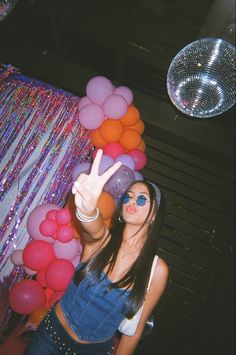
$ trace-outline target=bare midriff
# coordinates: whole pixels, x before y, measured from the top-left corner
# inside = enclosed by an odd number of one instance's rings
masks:
[[[57,316],[57,317],[64,328],[69,335],[76,341],[80,343],[88,344],[93,342],[83,340],[78,337],[77,335],[71,328],[68,324],[66,320],[60,304],[58,302],[55,307],[55,312]]]

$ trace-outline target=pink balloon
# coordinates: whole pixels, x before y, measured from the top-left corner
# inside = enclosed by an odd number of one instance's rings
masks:
[[[64,291],[54,291],[49,300],[49,307],[52,308],[55,304],[57,302],[60,300],[64,293]]]
[[[53,243],[54,241],[52,238],[43,236],[39,229],[39,226],[41,222],[45,219],[46,219],[46,214],[51,210],[58,210],[61,208],[54,204],[43,204],[45,205],[40,205],[31,211],[28,217],[26,225],[28,233],[33,239],[38,240],[43,240],[49,243]]]
[[[101,125],[105,118],[104,112],[100,106],[96,104],[91,104],[84,106],[81,110],[79,116],[79,120],[82,126],[87,129],[93,130],[97,128]]]
[[[147,158],[145,153],[144,152],[137,149],[132,149],[134,150],[130,150],[127,154],[133,158],[135,162],[135,170],[140,170],[145,166],[147,162]]]
[[[46,299],[45,293],[42,287],[36,281],[32,280],[24,280],[15,284],[10,291],[8,300],[11,308],[16,312],[23,315],[32,313],[39,308],[43,307],[45,303]]]
[[[84,163],[79,163],[75,165],[72,171],[72,177],[73,181],[76,181],[78,177],[81,173],[86,173],[86,174],[90,172],[91,167],[91,163],[87,162],[82,162]]]
[[[58,229],[56,235],[56,239],[63,243],[67,243],[67,242],[71,241],[74,236],[73,230],[70,226],[66,225],[61,225]]]
[[[126,101],[129,106],[133,101],[133,94],[132,92],[128,87],[124,86],[120,86],[118,87],[114,90],[114,94],[118,94],[122,96]]]
[[[19,250],[16,250],[11,254],[10,259],[13,264],[17,266],[22,265],[23,265],[23,260],[22,255],[23,257],[23,250],[21,249],[17,249]]]
[[[75,269],[73,265],[69,260],[61,259],[55,259],[47,268],[45,274],[45,279],[47,284],[50,289],[57,291],[61,291],[65,290],[68,286],[71,279],[75,270]]]
[[[125,153],[125,151],[123,147],[120,143],[116,142],[112,142],[114,143],[108,143],[103,149],[103,154],[107,154],[111,156],[114,159],[121,155]]]
[[[85,106],[92,103],[87,96],[85,96],[81,98],[78,105],[78,109],[80,110]]]
[[[113,86],[110,80],[105,77],[101,76],[96,76],[88,81],[86,88],[86,92],[89,99],[94,103],[99,104],[97,105],[102,105],[106,98],[112,94],[113,92]]]
[[[39,226],[39,230],[42,234],[43,235],[49,237],[56,233],[58,226],[57,222],[53,220],[49,219],[46,219],[42,221]]]
[[[127,154],[123,154],[119,156],[115,159],[115,162],[119,162],[118,161],[122,162],[123,165],[128,166],[133,172],[135,169],[135,162],[133,158]]]
[[[23,257],[24,265],[30,269],[33,270],[37,271],[42,269],[48,266],[49,264],[54,258],[55,257],[54,252],[52,246],[48,243],[44,241],[40,240],[36,240],[31,242],[25,247],[25,248],[23,252]]]
[[[46,219],[52,220],[56,221],[56,218],[57,210],[50,210],[50,211],[46,213]]]
[[[70,260],[74,258],[78,252],[79,247],[78,246],[77,240],[74,238],[72,240],[66,243],[61,242],[57,240],[55,242],[53,245],[54,252],[57,258],[61,258],[65,259]]]
[[[68,208],[63,208],[59,210],[56,215],[56,219],[59,224],[64,224],[62,225],[66,224],[65,225],[70,223],[72,218],[70,211]]]
[[[112,94],[114,95],[110,95],[104,102],[102,107],[103,109],[103,111],[107,117],[114,119],[118,119],[122,117],[127,112],[128,106],[126,101],[122,96],[117,94]]]

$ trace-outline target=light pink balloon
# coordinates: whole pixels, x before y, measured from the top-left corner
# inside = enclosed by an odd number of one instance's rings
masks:
[[[43,240],[49,243],[53,243],[54,239],[50,237],[47,237],[43,236],[39,229],[39,227],[41,223],[46,217],[47,212],[51,210],[58,210],[61,208],[60,207],[54,204],[48,203],[49,204],[40,205],[33,209],[30,213],[28,217],[26,225],[28,233],[33,239],[38,240]]]
[[[25,273],[30,276],[36,275],[37,273],[37,271],[31,269],[25,266],[24,267]]]
[[[16,250],[11,254],[10,259],[13,264],[17,266],[23,265],[23,259],[22,254],[23,256],[23,250],[21,249],[17,249],[19,250]]]
[[[126,101],[129,106],[133,101],[133,94],[132,92],[128,87],[124,86],[120,86],[118,87],[114,90],[114,94],[118,94],[122,96]]]
[[[87,96],[85,96],[81,98],[78,105],[78,109],[80,110],[85,106],[92,103]]]
[[[101,106],[100,106],[96,104],[91,104],[84,106],[81,110],[79,116],[79,120],[82,126],[87,129],[93,130],[97,128],[101,125],[105,118],[105,116]]]
[[[54,252],[57,258],[60,258],[70,260],[74,258],[78,252],[79,248],[77,241],[74,237],[72,240],[66,243],[63,243],[57,240],[54,242],[53,246]]]
[[[102,105],[106,98],[113,93],[113,86],[110,80],[105,77],[101,76],[96,76],[88,81],[86,88],[86,93],[88,98],[94,103],[99,104],[97,105]]]
[[[70,260],[71,262],[74,266],[76,268],[80,261],[81,257],[81,255],[79,254],[77,255],[72,259]]]
[[[126,111],[127,113],[128,105],[126,101],[122,96],[117,94],[112,94],[114,95],[110,95],[104,102],[103,106],[102,106],[104,114],[108,117],[114,119],[118,119],[125,115]]]

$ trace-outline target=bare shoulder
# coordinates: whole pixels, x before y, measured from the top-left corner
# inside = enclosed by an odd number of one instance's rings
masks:
[[[164,285],[166,285],[168,278],[169,272],[169,268],[167,264],[163,259],[159,257],[157,262],[154,274],[154,280],[160,284],[161,283]]]

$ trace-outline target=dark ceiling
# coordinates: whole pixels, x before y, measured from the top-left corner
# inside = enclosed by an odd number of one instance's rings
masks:
[[[186,45],[200,38],[209,37],[219,37],[231,42],[235,40],[234,0],[124,0],[116,1],[102,0],[98,1],[92,0],[18,0],[10,14],[0,22],[1,45],[0,52],[0,62],[17,66],[26,74],[30,74],[37,78],[61,87],[78,95],[85,95],[85,86],[72,86],[73,76],[66,79],[66,66],[85,68],[95,74],[107,76],[116,83],[125,85],[144,94],[148,97],[159,101],[172,109],[171,127],[166,127],[179,135],[186,131],[185,136],[198,143],[216,150],[221,150],[232,159],[234,148],[234,108],[212,120],[211,126],[190,126],[185,117],[171,103],[167,93],[166,84],[167,71],[174,56]],[[203,143],[201,140],[206,131],[215,137],[215,141],[208,144],[208,136]],[[61,60],[64,66],[60,73],[51,74]],[[40,56],[45,58],[44,67],[40,72],[37,60]],[[148,121],[161,126],[161,123],[145,114],[144,120]],[[50,68],[45,59],[53,56],[54,65]],[[179,126],[175,126],[175,119],[179,119]],[[221,136],[225,138],[219,145],[219,140]]]

